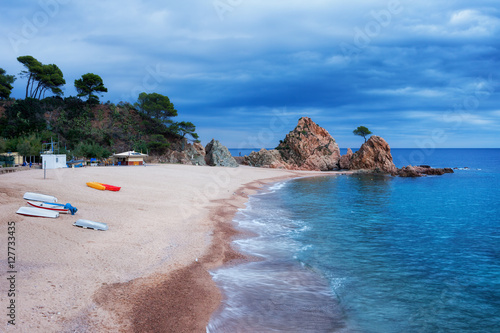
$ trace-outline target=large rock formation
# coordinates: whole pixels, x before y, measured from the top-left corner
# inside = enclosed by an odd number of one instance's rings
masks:
[[[384,139],[378,136],[371,136],[361,147],[357,152],[352,155],[349,165],[349,169],[354,170],[370,170],[378,172],[394,174],[397,170],[393,162],[392,156],[390,151],[390,147]]]
[[[205,160],[206,164],[212,166],[236,167],[240,166],[234,159],[231,155],[227,147],[223,146],[218,140],[212,139],[212,141],[207,144],[205,148],[206,155]]]
[[[341,156],[340,158],[339,165],[340,169],[349,169],[350,167],[350,161],[353,155],[353,153],[351,149],[349,147],[346,154]]]
[[[281,168],[297,170],[312,170],[325,171],[337,169],[340,157],[340,151],[335,141],[329,133],[323,128],[319,126],[307,117],[301,117],[295,129],[288,134],[275,150],[268,151],[264,149],[258,152],[253,152],[246,158],[245,162],[252,166],[276,168]]]
[[[242,163],[257,167],[282,168],[296,170],[315,170],[324,171],[338,169],[358,170],[364,172],[386,173],[403,177],[419,177],[423,175],[440,175],[446,173],[453,173],[452,169],[448,168],[442,169],[435,169],[428,166],[414,167],[410,166],[397,169],[394,165],[390,147],[384,139],[378,136],[371,136],[360,148],[355,154],[350,148],[345,155],[340,156],[340,151],[335,141],[326,130],[314,123],[310,118],[302,117],[299,121],[297,127],[287,135],[275,150],[267,150],[263,149],[246,156]]]
[[[288,164],[299,169],[328,171],[327,170],[338,169],[340,154],[339,148],[333,137],[323,128],[319,126],[307,117],[301,117],[295,129],[289,133],[276,149],[280,151],[283,160]]]

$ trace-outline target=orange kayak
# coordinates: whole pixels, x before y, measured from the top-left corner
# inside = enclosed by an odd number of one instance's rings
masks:
[[[92,188],[100,190],[105,190],[106,188],[106,187],[99,183],[95,182],[87,182],[86,185]]]

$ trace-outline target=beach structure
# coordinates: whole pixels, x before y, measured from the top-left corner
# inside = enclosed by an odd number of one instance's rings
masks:
[[[148,156],[148,155],[133,151],[129,151],[121,153],[112,155],[115,162],[115,164],[122,165],[143,165],[144,163],[144,158]]]
[[[66,155],[64,154],[41,154],[42,160],[42,166],[46,169],[54,169],[63,168],[67,167],[66,162]]]
[[[42,160],[42,169],[52,169],[65,168],[67,167],[66,160],[66,154],[59,154],[59,143],[55,142],[51,139],[51,143],[42,143],[42,150],[40,154]]]

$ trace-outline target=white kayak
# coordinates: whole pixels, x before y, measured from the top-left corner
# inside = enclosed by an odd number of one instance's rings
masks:
[[[50,210],[32,207],[20,207],[16,213],[21,215],[35,217],[51,218],[55,218],[59,217],[59,213],[54,211],[50,211]]]
[[[92,221],[83,219],[79,219],[72,225],[88,229],[101,230],[108,230],[108,228],[107,224],[99,222]]]
[[[31,206],[38,208],[44,209],[57,212],[66,214],[70,213],[70,210],[60,205],[55,205],[45,202],[31,201],[26,202]]]
[[[26,192],[23,198],[27,200],[37,201],[46,202],[51,202],[55,203],[57,202],[57,198],[53,196],[36,193],[30,192]]]

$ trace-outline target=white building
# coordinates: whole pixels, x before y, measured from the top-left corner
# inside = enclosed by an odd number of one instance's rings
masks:
[[[65,168],[67,167],[66,162],[66,155],[64,154],[41,154],[42,160],[42,168],[49,169]]]

